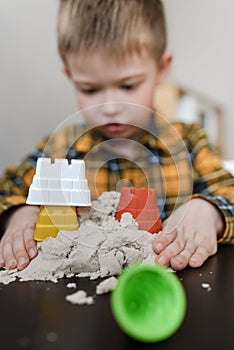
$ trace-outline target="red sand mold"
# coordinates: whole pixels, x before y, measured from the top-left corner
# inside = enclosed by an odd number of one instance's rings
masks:
[[[140,230],[145,230],[152,233],[157,233],[161,230],[162,226],[159,209],[157,205],[156,191],[155,189],[145,188],[123,187],[121,190],[121,194],[119,203],[117,207],[116,214],[116,219],[120,221],[122,213],[128,212],[131,213],[135,220],[138,222]]]

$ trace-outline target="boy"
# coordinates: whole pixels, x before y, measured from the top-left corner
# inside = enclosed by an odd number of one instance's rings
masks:
[[[0,245],[0,267],[23,269],[37,253],[36,246],[33,236],[39,208],[25,205],[28,189],[33,177],[37,158],[42,156],[53,157],[82,158],[86,160],[87,174],[93,197],[105,190],[114,190],[124,181],[137,187],[142,186],[155,187],[161,210],[161,217],[164,221],[162,232],[152,247],[158,255],[156,259],[157,263],[177,269],[201,266],[207,258],[217,252],[217,242],[234,243],[234,189],[232,176],[222,168],[220,160],[209,147],[204,131],[198,126],[179,123],[170,126],[158,113],[152,113],[154,90],[166,77],[172,60],[171,54],[165,51],[166,45],[166,30],[161,0],[61,0],[58,22],[58,43],[65,73],[74,86],[76,99],[86,124],[85,128],[74,125],[63,130],[42,141],[35,153],[27,157],[19,167],[9,169],[0,181],[1,195],[1,225],[3,236]]]

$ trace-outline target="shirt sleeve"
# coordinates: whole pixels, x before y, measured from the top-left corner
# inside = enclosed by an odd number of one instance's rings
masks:
[[[18,166],[9,166],[5,171],[3,175],[0,179],[0,214],[11,208],[15,206],[21,205],[26,203],[29,187],[32,182],[33,177],[35,173],[37,159],[40,157],[45,157],[46,155],[43,150],[43,146],[47,140],[45,139],[38,144],[38,147],[35,152],[25,157],[22,161]]]
[[[190,158],[192,162],[194,175],[194,179],[193,198],[199,197],[207,200],[219,208],[219,209],[223,215],[225,223],[225,230],[218,242],[223,243],[234,243],[234,177],[222,166],[222,162],[220,157],[210,146],[208,142],[207,136],[203,128],[196,124],[192,124],[187,127],[187,146],[190,154]]]
[[[25,157],[18,166],[9,166],[3,175],[0,179],[0,214],[13,207],[18,205],[25,204],[28,194],[29,188],[36,170],[36,165],[38,158],[42,157],[57,158],[72,158],[73,152],[72,146],[77,137],[77,135],[80,136],[80,129],[73,126],[65,128],[40,140],[34,152]]]

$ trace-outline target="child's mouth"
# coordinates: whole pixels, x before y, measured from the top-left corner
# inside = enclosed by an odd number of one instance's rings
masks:
[[[127,125],[126,124],[116,123],[109,123],[104,125],[105,130],[109,132],[115,133],[119,132],[117,133],[123,132],[126,128]]]

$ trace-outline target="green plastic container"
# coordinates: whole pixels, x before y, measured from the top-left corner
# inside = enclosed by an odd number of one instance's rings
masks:
[[[124,270],[118,279],[118,284],[112,293],[111,300],[112,312],[117,322],[125,333],[136,340],[144,342],[156,342],[164,340],[174,334],[181,325],[185,315],[186,309],[186,298],[183,286],[177,276],[173,272],[168,272],[166,268],[155,264],[144,264],[133,265]]]

